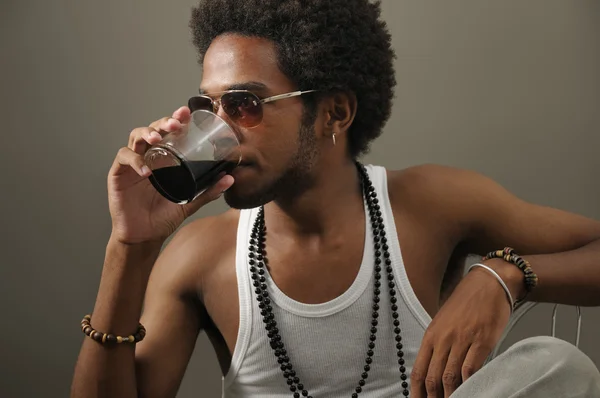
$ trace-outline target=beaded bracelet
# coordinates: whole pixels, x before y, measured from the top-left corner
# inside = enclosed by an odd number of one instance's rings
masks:
[[[120,336],[116,336],[112,334],[103,333],[96,330],[91,326],[91,315],[87,315],[81,320],[81,325],[83,333],[97,342],[104,344],[107,343],[126,343],[135,344],[143,340],[146,334],[146,330],[142,324],[140,323],[137,330],[135,334],[124,337]]]
[[[524,259],[515,253],[514,248],[506,247],[502,250],[492,251],[485,256],[482,260],[489,260],[495,258],[500,258],[504,260],[517,266],[524,273],[525,277],[525,286],[528,293],[536,287],[538,283],[538,278],[528,261]]]

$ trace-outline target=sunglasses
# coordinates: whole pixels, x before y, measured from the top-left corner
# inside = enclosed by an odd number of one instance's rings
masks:
[[[218,113],[219,108],[222,108],[230,120],[240,126],[246,128],[250,128],[258,126],[262,122],[263,116],[263,104],[280,100],[290,98],[317,91],[317,90],[298,91],[272,96],[267,98],[261,99],[255,94],[247,90],[231,90],[218,93],[218,98],[214,99],[207,95],[200,95],[190,98],[188,102],[188,106],[191,112],[202,110]]]

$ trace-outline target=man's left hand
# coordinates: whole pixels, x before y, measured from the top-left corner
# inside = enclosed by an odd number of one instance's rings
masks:
[[[510,304],[502,287],[494,277],[486,269],[475,268],[463,278],[447,301],[433,319],[425,334],[411,374],[411,396],[415,398],[436,397],[448,397],[465,381],[482,367],[486,359],[498,342],[510,318]]]

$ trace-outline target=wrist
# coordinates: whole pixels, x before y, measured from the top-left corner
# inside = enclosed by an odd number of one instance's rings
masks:
[[[105,265],[113,266],[120,266],[124,268],[134,268],[140,270],[150,270],[153,266],[161,251],[164,243],[161,241],[152,241],[133,244],[125,243],[118,240],[111,236],[107,244],[106,251]]]
[[[120,239],[112,233],[107,244],[107,248],[108,250],[131,254],[140,254],[154,252],[161,250],[166,240],[161,239],[146,241],[142,241],[134,243],[125,241]]]
[[[499,275],[506,285],[515,301],[521,301],[527,294],[524,273],[515,265],[498,258],[491,259],[481,262],[492,269]]]
[[[145,237],[141,236],[143,234],[135,234],[124,232],[119,228],[113,225],[113,227],[110,235],[109,242],[125,246],[138,247],[153,245],[161,245],[168,239],[170,235],[164,236],[149,237]]]

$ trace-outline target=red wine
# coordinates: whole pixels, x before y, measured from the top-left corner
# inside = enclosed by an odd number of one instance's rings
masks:
[[[236,167],[236,163],[228,161],[223,160],[219,161],[194,161],[184,162],[179,166],[173,166],[153,170],[153,174],[148,178],[156,190],[169,200],[178,203],[193,200],[198,193],[206,189],[215,183],[226,174],[231,172]]]

